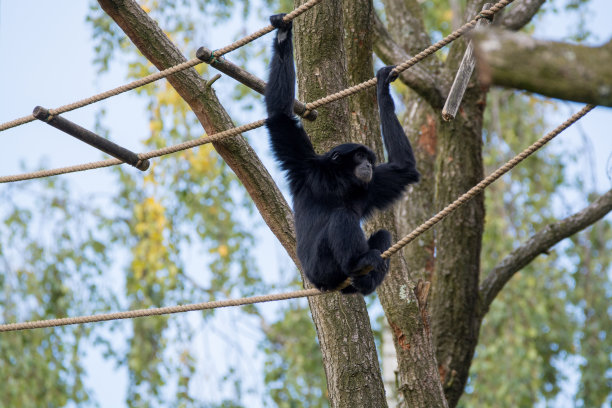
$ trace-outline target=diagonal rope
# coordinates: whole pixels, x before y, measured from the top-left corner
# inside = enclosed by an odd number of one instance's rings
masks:
[[[50,114],[55,116],[64,113],[92,104],[134,89],[203,63],[200,59],[194,58],[190,60],[118,87],[66,105],[61,106],[55,109],[49,109]],[[214,53],[215,57],[219,57],[249,43],[258,38],[274,30],[273,25],[269,25],[258,31],[235,42],[219,50]],[[292,11],[283,18],[284,22],[289,22],[323,0],[311,0]],[[35,120],[33,114],[0,124],[0,132]]]
[[[395,67],[393,71],[398,74],[406,70],[455,40],[474,28],[479,20],[483,18],[490,19],[499,11],[515,0],[501,0],[489,9],[481,11],[476,17],[453,32],[446,37],[422,51],[410,59]],[[327,104],[348,96],[376,85],[377,81],[376,77],[369,80],[353,86],[310,103],[306,104],[306,110],[312,110],[322,105]]]
[[[167,314],[234,306],[320,295],[331,292],[322,292],[316,289],[308,289],[284,293],[201,303],[140,310],[67,318],[34,321],[18,323],[4,324],[0,325],[0,332],[3,332],[86,323]],[[547,143],[593,109],[595,105],[587,105],[556,128],[527,148],[445,208],[399,241],[382,254],[382,257],[387,258],[412,241],[418,236],[431,228],[436,224],[482,191],[500,177]]]
[[[490,18],[497,12],[515,0],[501,0],[488,10],[484,10],[475,18],[451,34],[395,68],[398,73],[407,69],[456,39],[473,28],[478,20],[482,18]],[[100,168],[121,164],[122,162],[115,159],[47,170],[42,170],[23,174],[0,177],[0,183],[14,182],[75,172]],[[242,126],[224,131],[220,133],[202,137],[194,140],[165,148],[172,153],[215,141],[263,126],[266,121],[262,119]],[[314,101],[305,105],[307,110],[312,110],[320,106],[348,96],[375,85],[377,81],[375,77],[369,80],[339,92]],[[171,153],[159,153],[163,148],[146,153],[138,154],[139,159],[155,157]],[[312,7],[317,1],[312,0],[297,8],[293,13],[287,15],[285,19],[308,4]],[[232,44],[225,48],[232,48]]]
[[[538,140],[494,172],[484,179],[438,213],[395,244],[381,255],[384,258],[388,258],[417,237],[432,227],[454,211],[480,193],[487,187],[529,156],[596,107],[594,105],[587,105],[552,131]]]

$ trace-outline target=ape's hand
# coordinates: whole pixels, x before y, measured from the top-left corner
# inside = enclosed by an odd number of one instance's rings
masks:
[[[399,74],[392,70],[397,66],[386,66],[380,69],[379,69],[376,75],[379,84],[383,85],[387,85],[391,82],[395,81],[398,77]]]
[[[292,26],[292,21],[288,22],[288,23],[283,20],[283,19],[286,15],[286,13],[280,13],[282,14],[278,14],[270,16],[270,20],[271,24],[273,27],[282,31],[286,31],[291,30]]]

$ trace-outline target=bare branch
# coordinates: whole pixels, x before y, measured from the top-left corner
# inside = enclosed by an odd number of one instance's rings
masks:
[[[546,0],[522,0],[514,3],[512,8],[506,11],[499,20],[494,23],[496,24],[510,30],[516,31],[520,29],[530,22],[531,20],[539,10]]]
[[[441,80],[440,77],[425,69],[418,64],[403,72],[400,76],[400,80],[412,89],[424,99],[435,109],[441,109],[448,93],[449,85],[445,80]],[[392,65],[397,65],[411,58],[409,54],[392,39],[379,17],[375,15],[373,19],[374,35],[374,50],[376,54],[385,64]]]
[[[559,42],[539,41],[527,35],[501,30],[487,30],[473,33],[479,67],[480,80],[484,83],[525,90],[556,98],[597,105],[612,106],[612,48],[609,44],[602,47],[589,47]]]
[[[525,243],[513,251],[500,262],[491,272],[482,283],[480,287],[480,296],[482,300],[481,311],[481,316],[485,315],[494,299],[508,281],[519,271],[531,262],[540,254],[545,252],[562,240],[588,227],[602,218],[612,210],[612,190],[610,190],[595,201],[577,213],[571,216],[547,226],[535,234]]]

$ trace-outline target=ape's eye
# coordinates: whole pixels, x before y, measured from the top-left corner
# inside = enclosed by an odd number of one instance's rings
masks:
[[[364,153],[360,152],[358,152],[357,154],[356,152],[355,159],[359,162],[361,162],[365,160],[365,156]]]
[[[338,152],[334,152],[331,157],[331,159],[335,161],[339,159],[340,156]]]

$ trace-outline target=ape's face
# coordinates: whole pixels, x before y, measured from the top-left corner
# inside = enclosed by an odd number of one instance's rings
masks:
[[[338,174],[350,174],[357,178],[359,181],[367,184],[372,180],[373,174],[373,170],[376,158],[373,152],[363,145],[353,144],[346,144],[335,147],[328,154],[328,158],[331,162],[332,166],[336,169]]]
[[[370,162],[367,156],[364,152],[357,151],[353,156],[353,160],[355,164],[354,175],[360,180],[368,184],[371,181],[373,173],[373,163]]]

